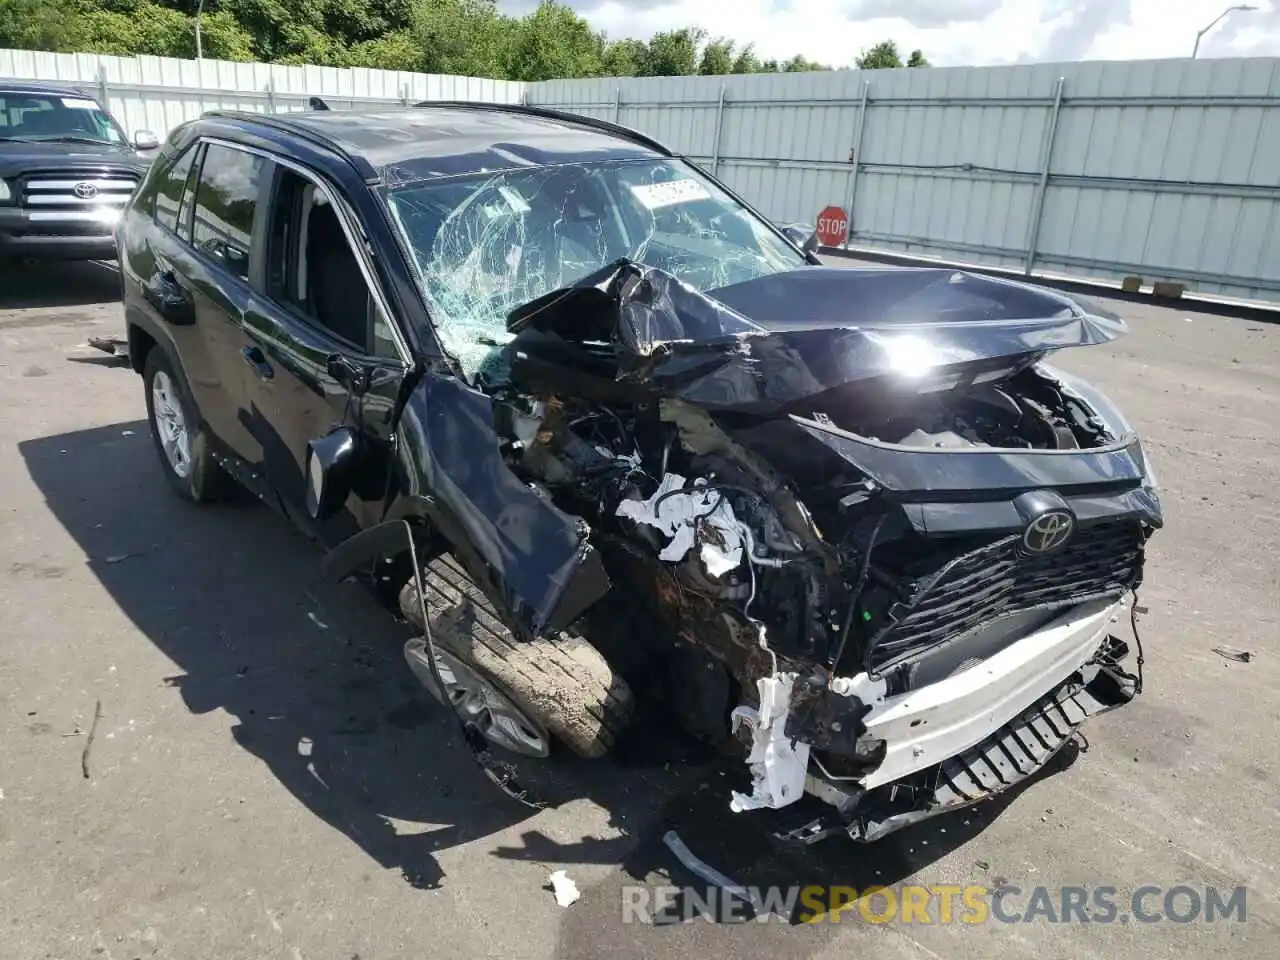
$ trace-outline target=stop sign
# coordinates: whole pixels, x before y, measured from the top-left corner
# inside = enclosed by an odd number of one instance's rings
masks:
[[[848,227],[848,220],[842,207],[832,205],[825,208],[819,213],[816,226],[816,231],[820,244],[827,247],[835,247],[841,245],[845,240]]]

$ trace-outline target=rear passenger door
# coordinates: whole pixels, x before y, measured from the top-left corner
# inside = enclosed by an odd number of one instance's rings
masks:
[[[249,429],[243,406],[244,374],[251,360],[245,355],[249,342],[243,332],[244,314],[252,298],[254,274],[262,271],[257,247],[266,213],[258,199],[275,166],[263,156],[220,143],[197,142],[179,157],[158,185],[146,276],[142,278],[144,296],[156,320],[169,329],[185,379],[203,420],[226,451],[251,465],[261,459],[261,451]],[[254,489],[254,471],[231,462],[228,467],[247,485]]]
[[[393,329],[361,229],[337,188],[326,181],[279,164],[261,202],[265,220],[262,284],[245,314],[244,331],[262,365],[248,374],[246,396],[252,431],[262,450],[266,478],[286,509],[307,530],[330,545],[381,519],[391,460],[391,419],[401,384],[408,368],[406,347]],[[357,481],[345,511],[318,524],[305,511],[305,461],[308,442],[341,425],[355,426],[361,437]]]

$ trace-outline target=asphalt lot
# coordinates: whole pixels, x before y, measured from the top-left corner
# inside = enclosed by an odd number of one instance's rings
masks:
[[[670,753],[661,726],[644,725],[615,761],[558,764],[544,775],[553,807],[536,813],[507,804],[470,764],[444,717],[417,688],[399,658],[395,632],[357,610],[354,627],[317,626],[307,591],[317,554],[276,517],[251,502],[193,509],[168,493],[148,440],[140,379],[84,346],[86,337],[120,332],[115,273],[99,265],[80,265],[0,274],[0,928],[4,958],[387,960],[404,957],[737,957],[1016,958],[1239,958],[1280,954],[1280,745],[1280,513],[1273,491],[1280,468],[1280,324],[1123,302],[1110,304],[1131,321],[1132,335],[1062,361],[1102,383],[1142,430],[1159,470],[1169,526],[1153,541],[1142,598],[1148,691],[1133,705],[1087,725],[1088,750],[1015,795],[965,816],[940,819],[868,848],[833,840],[800,856],[769,850],[744,817],[729,815],[719,768],[682,745]],[[659,839],[673,825],[695,851],[744,882],[984,884],[1113,886],[1125,893],[1143,885],[1248,886],[1245,923],[879,925],[858,918],[820,925],[622,925],[622,886],[686,881]],[[546,883],[552,869],[565,869],[584,893],[573,907],[558,908]],[[1229,661],[1211,649],[1222,644],[1252,652],[1250,663]],[[97,703],[102,708],[84,777],[81,765]]]

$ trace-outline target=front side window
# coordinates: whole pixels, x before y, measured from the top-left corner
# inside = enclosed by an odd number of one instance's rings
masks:
[[[663,270],[703,292],[805,265],[804,258],[763,222],[687,164],[667,159],[576,164],[410,183],[390,190],[385,196],[393,218],[415,258],[420,281],[446,348],[472,376],[508,338],[505,317],[512,308],[570,284],[603,266],[625,257]]]
[[[124,144],[126,140],[124,133],[111,117],[92,99],[77,96],[9,91],[0,88],[0,141],[55,142],[84,142],[110,144]]]
[[[357,255],[342,228],[340,216],[324,192],[307,179],[287,170],[281,170],[270,220],[266,275],[267,293],[277,303],[363,353],[386,357],[398,357],[389,323],[380,310],[366,280]]]
[[[211,143],[206,149],[195,194],[192,242],[196,248],[222,265],[230,272],[244,279],[248,274],[255,211],[268,166],[266,160],[255,154]]]

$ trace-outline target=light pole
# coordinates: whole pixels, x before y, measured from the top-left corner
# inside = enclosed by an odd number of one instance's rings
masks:
[[[199,0],[195,17],[195,28],[196,56],[197,60],[202,59],[202,49],[201,18],[204,4],[204,0]]]
[[[1222,20],[1231,13],[1237,11],[1255,11],[1257,7],[1247,4],[1240,4],[1228,7],[1216,18],[1197,33],[1196,38],[1191,57],[1196,58],[1200,41],[1204,35],[1208,32]]]

